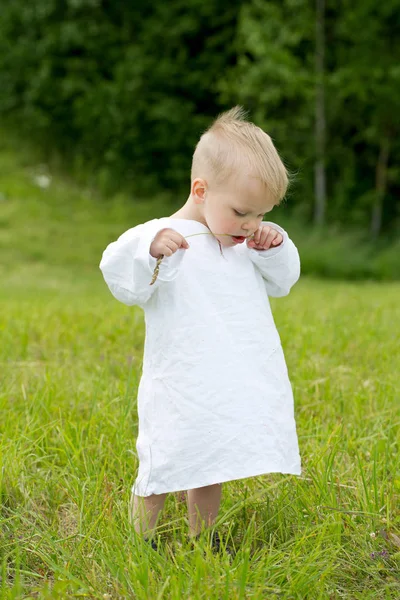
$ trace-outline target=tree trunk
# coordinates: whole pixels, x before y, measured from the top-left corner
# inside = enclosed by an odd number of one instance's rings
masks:
[[[315,188],[314,186],[315,200],[314,221],[317,225],[321,225],[325,222],[326,202],[326,184],[325,161],[325,131],[326,127],[325,112],[324,68],[325,41],[324,36],[325,0],[316,0],[316,49],[315,56],[316,78],[315,115],[315,138],[316,150],[315,173]]]
[[[387,171],[389,156],[389,135],[384,135],[381,139],[379,155],[376,167],[375,188],[375,201],[372,208],[371,223],[371,233],[374,238],[378,237],[381,231],[382,223],[383,202],[386,191],[387,183]]]

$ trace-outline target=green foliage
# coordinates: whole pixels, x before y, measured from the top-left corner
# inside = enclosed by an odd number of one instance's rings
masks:
[[[239,0],[235,0],[221,14],[216,0],[193,0],[189,6],[184,1],[122,4],[84,0],[79,1],[37,0],[27,5],[20,0],[4,3],[0,34],[0,49],[4,50],[0,64],[0,86],[3,91],[0,101],[0,114],[21,117],[28,132],[62,149],[63,153],[72,163],[100,170],[100,181],[117,190],[122,180],[139,192],[151,192],[164,187],[174,190],[187,184],[193,147],[200,133],[215,110],[215,82],[229,58]],[[19,43],[10,45],[16,38]]]
[[[385,196],[383,219],[387,230],[399,216],[398,192],[399,186],[398,169],[393,168],[399,161],[400,147],[399,141],[400,123],[397,117],[400,110],[400,72],[399,61],[394,58],[400,54],[398,19],[400,4],[397,0],[380,4],[371,0],[360,3],[343,2],[343,10],[340,19],[331,23],[330,39],[337,41],[330,50],[331,61],[334,66],[330,74],[328,86],[331,121],[339,126],[331,131],[332,144],[337,147],[339,136],[343,141],[340,153],[335,156],[335,171],[339,173],[340,163],[351,161],[354,171],[332,182],[332,193],[356,198],[355,208],[350,207],[350,219],[356,220],[362,225],[369,222],[371,206],[376,202],[377,173],[381,146],[387,143],[389,148],[389,162],[386,173],[388,186]]]
[[[224,103],[241,103],[250,109],[255,122],[269,133],[281,154],[286,165],[299,175],[295,178],[296,197],[313,197],[313,178],[302,174],[313,169],[314,147],[309,142],[312,138],[314,90],[313,63],[314,28],[314,15],[309,3],[305,0],[288,0],[284,2],[266,2],[262,0],[256,0],[244,4],[238,26],[237,43],[238,62],[219,83],[221,98]]]
[[[383,203],[383,225],[386,230],[398,230],[400,222],[399,188],[400,184],[399,171],[395,167],[400,157],[398,113],[400,109],[399,81],[400,69],[395,57],[400,55],[398,28],[399,0],[378,4],[372,0],[368,2],[327,2],[325,21],[325,69],[324,78],[327,140],[326,159],[328,186],[328,221],[368,229],[373,205],[376,201],[377,172],[381,145],[389,141],[389,164],[383,165],[387,182]],[[249,0],[242,8],[238,26],[238,61],[219,86],[224,103],[243,103],[251,108],[258,124],[270,132],[288,164],[297,176],[295,197],[304,205],[303,213],[311,217],[313,204],[313,176],[315,156],[314,130],[315,126],[315,6],[304,0]]]
[[[191,156],[198,137],[218,112],[237,103],[245,104],[252,119],[269,132],[294,178],[287,209],[294,217],[312,221],[314,198],[316,71],[315,67],[316,5],[302,0],[234,0],[223,7],[215,0],[164,0],[111,3],[106,0],[3,0],[0,28],[0,118],[6,130],[15,129],[24,137],[34,140],[44,149],[48,161],[57,156],[73,173],[94,182],[108,194],[124,188],[146,197],[163,190],[173,195],[187,193]],[[327,224],[397,234],[400,227],[400,142],[399,129],[400,37],[398,27],[400,0],[374,1],[327,0],[324,20],[325,40],[324,84],[326,125]]]

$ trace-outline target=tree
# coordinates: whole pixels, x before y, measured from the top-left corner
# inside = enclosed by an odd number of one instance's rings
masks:
[[[316,75],[315,112],[315,138],[316,150],[315,173],[315,208],[314,217],[316,225],[323,225],[325,220],[326,196],[326,182],[325,167],[326,163],[325,154],[325,133],[326,129],[325,108],[324,60],[325,50],[325,0],[316,0],[316,36],[315,53]]]
[[[311,219],[312,211],[313,184],[309,174],[315,161],[314,130],[315,78],[314,69],[314,31],[315,13],[306,0],[251,0],[242,7],[238,26],[237,49],[237,65],[220,81],[221,99],[225,104],[240,103],[250,109],[252,118],[270,134],[290,171],[296,173],[296,190]]]
[[[370,213],[369,226],[372,237],[378,237],[386,215],[386,224],[396,216],[396,195],[390,195],[389,186],[391,182],[390,159],[399,158],[400,146],[397,140],[400,129],[400,95],[397,91],[400,87],[400,0],[390,0],[384,3],[377,3],[373,0],[353,3],[348,0],[342,0],[338,18],[334,30],[335,45],[334,50],[335,69],[330,80],[330,94],[335,113],[340,120],[339,130],[356,156],[356,177],[348,193],[359,196],[359,203]],[[400,205],[397,198],[397,210]]]

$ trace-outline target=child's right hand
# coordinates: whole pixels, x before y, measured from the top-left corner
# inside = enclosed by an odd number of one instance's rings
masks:
[[[168,257],[175,253],[179,248],[188,249],[189,245],[185,238],[181,234],[174,230],[169,228],[164,228],[158,232],[150,247],[150,255],[157,259],[161,255]]]

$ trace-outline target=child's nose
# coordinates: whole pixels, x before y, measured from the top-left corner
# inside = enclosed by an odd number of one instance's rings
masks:
[[[259,227],[260,223],[260,219],[256,218],[255,219],[247,221],[243,227],[243,231],[248,233],[245,234],[247,235],[252,235]]]

